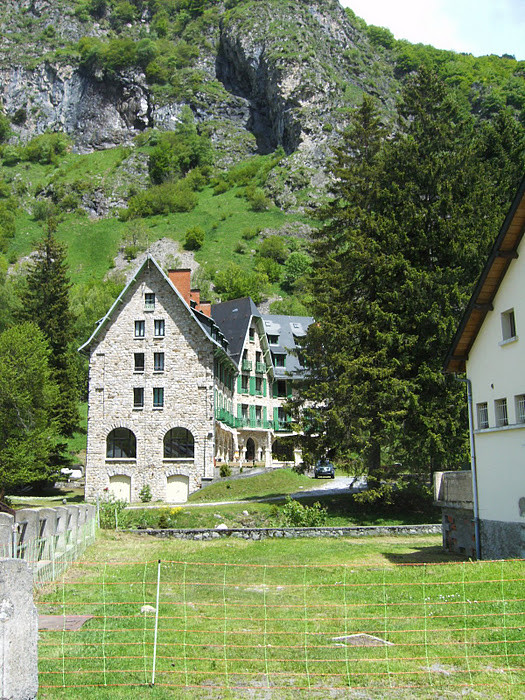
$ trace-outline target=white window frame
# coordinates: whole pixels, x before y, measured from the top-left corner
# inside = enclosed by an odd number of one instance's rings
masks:
[[[164,387],[153,387],[153,409],[162,409],[164,406]]]
[[[164,372],[165,366],[165,352],[154,352],[154,372]]]
[[[504,427],[508,425],[508,417],[507,400],[508,399],[504,398],[494,400],[495,420],[496,427]]]
[[[155,310],[155,294],[151,292],[146,292],[144,296],[144,311],[150,312]]]
[[[154,337],[157,338],[164,338],[165,336],[165,320],[163,319],[155,319],[154,322]]]
[[[488,402],[481,402],[476,405],[477,413],[477,422],[479,431],[480,430],[489,428],[488,406]]]
[[[514,309],[509,309],[501,314],[502,342],[508,342],[517,339],[516,327],[516,323]]]
[[[525,424],[525,394],[515,395],[515,407],[516,423],[521,424]]]
[[[142,409],[144,406],[144,387],[133,387],[133,409]]]
[[[145,336],[145,320],[135,320],[134,325],[134,337],[137,338],[143,339]]]

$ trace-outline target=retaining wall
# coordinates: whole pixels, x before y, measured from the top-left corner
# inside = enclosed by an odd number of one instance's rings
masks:
[[[234,537],[249,540],[259,540],[269,538],[298,538],[329,537],[336,538],[347,537],[413,535],[420,534],[441,534],[443,527],[439,524],[427,524],[424,525],[372,526],[297,528],[255,528],[223,529],[147,529],[127,530],[136,534],[148,535],[163,538],[170,538],[192,540],[208,540],[229,537]]]

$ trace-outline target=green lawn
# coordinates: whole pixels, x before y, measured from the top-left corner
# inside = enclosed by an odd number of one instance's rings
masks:
[[[222,481],[214,483],[190,495],[189,503],[225,501],[246,500],[260,498],[268,498],[278,496],[284,496],[298,491],[302,489],[312,489],[320,484],[306,475],[296,473],[290,469],[280,469],[246,478]]]
[[[102,533],[83,561],[73,566],[60,584],[39,593],[39,613],[61,615],[85,614],[93,616],[80,631],[40,632],[40,699],[62,698],[257,698],[286,699],[301,695],[322,698],[384,698],[489,697],[521,698],[525,684],[523,627],[525,611],[522,594],[525,570],[524,562],[464,562],[443,553],[439,537],[358,538],[246,542],[235,539],[206,542],[167,541],[112,532]],[[160,559],[159,620],[154,688],[149,685],[152,679],[155,615],[141,614],[142,605],[157,606],[158,559]],[[336,638],[363,634],[356,646]],[[363,645],[371,636],[380,639],[376,646]]]

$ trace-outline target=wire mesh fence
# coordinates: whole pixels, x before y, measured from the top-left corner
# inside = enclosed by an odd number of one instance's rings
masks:
[[[40,686],[50,698],[52,689],[139,686],[208,690],[220,698],[223,692],[251,693],[264,691],[278,698],[299,690],[344,697],[348,690],[385,693],[395,690],[445,692],[480,688],[489,697],[506,690],[520,698],[525,691],[525,565],[523,561],[470,562],[441,565],[403,565],[375,568],[355,566],[290,566],[196,563],[164,561],[140,563],[83,563],[39,597],[38,605],[41,615],[57,616],[57,631],[42,631],[39,648]],[[71,632],[74,620],[80,620],[81,628]]]

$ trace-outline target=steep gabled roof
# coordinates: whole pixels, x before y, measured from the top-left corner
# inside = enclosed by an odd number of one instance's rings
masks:
[[[252,317],[260,318],[260,314],[253,300],[249,297],[241,298],[212,305],[211,313],[214,321],[220,328],[229,343],[229,348],[232,358],[239,364],[244,343],[250,322]]]
[[[87,341],[79,348],[79,352],[86,352],[111,319],[115,311],[121,303],[129,289],[137,282],[137,279],[145,268],[152,265],[159,273],[166,283],[178,297],[187,312],[204,334],[207,340],[219,349],[231,362],[232,359],[219,342],[218,342],[211,336],[209,324],[203,322],[208,319],[199,320],[202,314],[194,312],[186,302],[180,293],[160,267],[154,258],[148,255],[142,264],[138,267],[133,276],[128,282],[107,313],[98,324],[95,330]]]
[[[496,240],[461,321],[445,361],[444,370],[450,372],[464,372],[469,353],[476,339],[487,314],[493,307],[493,301],[504,277],[513,259],[517,258],[517,251],[525,230],[525,179],[524,177]]]

